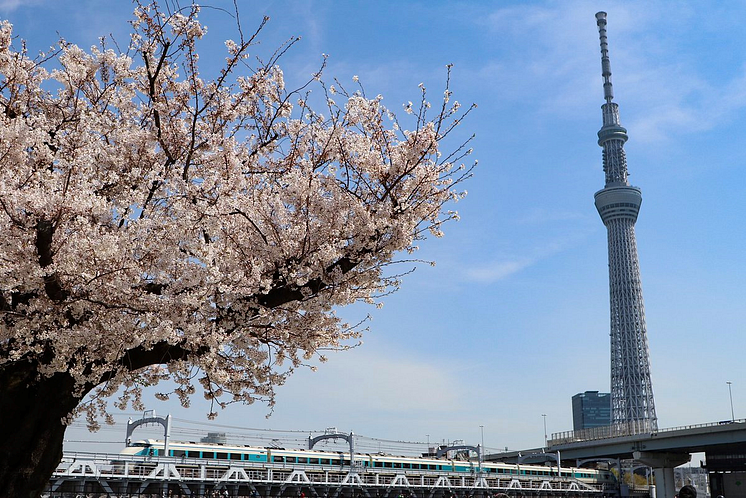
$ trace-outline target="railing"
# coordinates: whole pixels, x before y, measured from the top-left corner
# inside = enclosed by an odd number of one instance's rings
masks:
[[[710,427],[719,427],[724,425],[737,424],[746,424],[746,419],[737,419],[724,421],[673,427],[661,429],[654,429],[649,421],[635,421],[628,423],[593,428],[576,431],[567,431],[556,433],[552,433],[551,437],[548,441],[548,446],[577,442],[589,441],[637,435],[640,434],[656,434]]]
[[[84,482],[96,482],[108,493],[129,489],[127,483],[136,483],[142,491],[152,484],[174,482],[185,489],[201,486],[249,485],[282,489],[287,486],[317,486],[324,489],[357,486],[368,488],[414,488],[428,490],[460,490],[465,494],[477,489],[496,492],[539,490],[561,495],[571,494],[593,496],[606,493],[602,482],[586,482],[573,478],[550,476],[516,475],[496,475],[484,473],[456,473],[446,471],[366,468],[360,475],[348,466],[315,466],[297,465],[290,467],[283,463],[252,463],[244,461],[189,459],[177,457],[148,457],[93,453],[66,453],[51,480],[49,493],[55,493],[69,484]]]

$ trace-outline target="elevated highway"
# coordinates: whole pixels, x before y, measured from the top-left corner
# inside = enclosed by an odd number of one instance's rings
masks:
[[[689,461],[691,453],[705,452],[709,472],[746,472],[746,419],[669,428],[635,434],[622,428],[603,427],[579,431],[556,433],[546,442],[548,447],[486,455],[485,460],[517,463],[547,460],[550,454],[555,454],[556,458],[580,466],[583,462],[608,459],[633,459],[654,469],[659,498],[673,498],[675,491],[672,469]]]
[[[712,452],[734,444],[746,444],[746,418],[741,420],[684,426],[657,430],[646,433],[611,435],[606,427],[580,431],[573,431],[554,434],[548,442],[548,451],[561,451],[563,458],[576,459],[584,459],[596,457],[604,457],[628,459],[635,458],[635,452],[674,452],[679,453]]]

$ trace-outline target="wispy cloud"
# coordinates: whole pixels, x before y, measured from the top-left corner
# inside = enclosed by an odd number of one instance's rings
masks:
[[[467,279],[478,282],[486,283],[490,283],[502,280],[531,266],[537,262],[538,258],[519,258],[517,259],[491,262],[483,266],[471,268],[466,271],[466,275]]]
[[[726,120],[734,119],[746,106],[746,70],[736,71],[728,80],[711,74],[701,60],[691,60],[687,51],[680,48],[690,43],[688,31],[702,21],[693,9],[675,4],[631,1],[607,5],[613,77],[617,98],[621,105],[623,124],[633,131],[636,142],[657,142],[669,140],[672,136],[710,130]],[[592,15],[604,5],[584,0],[498,8],[475,22],[494,33],[499,44],[513,48],[485,62],[479,71],[480,78],[495,85],[497,92],[512,99],[531,99],[534,112],[567,118],[587,116],[589,106],[599,106],[601,102],[600,60],[597,30]],[[716,27],[703,27],[717,33]]]
[[[493,283],[507,278],[537,264],[542,261],[576,244],[578,239],[578,235],[568,235],[543,244],[534,250],[528,251],[526,255],[518,256],[499,257],[493,260],[480,265],[470,267],[463,272],[464,278],[469,281],[487,284]]]
[[[557,209],[532,208],[514,221],[518,224],[539,224],[556,222],[561,221],[579,220],[588,218],[588,213],[581,213],[573,211],[565,211]]]
[[[0,12],[9,12],[14,10],[21,6],[24,3],[23,0],[0,0]]]
[[[359,348],[354,350],[330,355],[329,361],[321,365],[316,373],[306,372],[302,377],[298,376],[284,386],[278,397],[278,403],[289,399],[294,404],[315,404],[327,402],[335,406],[339,404],[340,392],[334,389],[320,392],[314,389],[309,389],[309,385],[346,386],[344,392],[347,402],[354,410],[389,411],[399,413],[420,412],[425,405],[430,410],[445,410],[460,404],[458,385],[454,374],[447,369],[411,356],[400,356],[393,352],[382,354],[367,348]],[[345,410],[341,405],[338,410]]]
[[[8,14],[20,8],[27,8],[32,7],[37,8],[48,0],[0,0],[0,14]]]

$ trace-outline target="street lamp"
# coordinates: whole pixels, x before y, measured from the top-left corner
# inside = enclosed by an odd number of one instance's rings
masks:
[[[544,433],[544,447],[547,447],[547,437],[546,418],[547,414],[542,414],[541,416],[543,417]]]
[[[731,412],[732,417],[731,421],[735,420],[733,407],[733,403],[731,386],[732,382],[730,381],[726,381],[727,386],[728,384],[730,402]]]
[[[482,451],[484,451],[484,425],[480,425],[481,435],[481,443]]]

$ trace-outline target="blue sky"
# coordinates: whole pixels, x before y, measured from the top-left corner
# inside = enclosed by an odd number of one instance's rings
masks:
[[[593,194],[604,186],[600,148],[596,145],[603,95],[595,11],[608,11],[608,31],[615,96],[630,139],[626,146],[631,183],[642,188],[644,199],[636,230],[643,284],[657,414],[662,428],[730,419],[727,381],[731,381],[736,418],[746,417],[746,377],[744,373],[746,270],[743,122],[746,111],[746,61],[742,23],[746,8],[741,2],[589,1],[484,2],[420,1],[337,2],[308,0],[293,2],[239,2],[245,32],[265,15],[272,17],[257,52],[265,54],[293,35],[303,36],[281,63],[288,81],[302,81],[318,67],[324,52],[330,56],[325,78],[349,82],[357,74],[370,95],[381,94],[392,110],[417,97],[421,81],[435,98],[442,93],[446,64],[454,63],[452,85],[455,99],[480,106],[461,128],[462,137],[476,132],[473,147],[479,166],[466,186],[470,194],[456,206],[462,219],[445,227],[446,237],[421,243],[419,257],[438,262],[435,267],[423,265],[405,279],[401,291],[387,298],[381,310],[358,305],[340,312],[351,320],[373,314],[361,347],[332,357],[315,372],[300,370],[277,393],[277,407],[269,420],[265,405],[233,406],[219,415],[216,423],[257,428],[316,430],[331,426],[369,436],[412,441],[463,439],[476,445],[483,429],[487,448],[533,448],[543,443],[543,417],[550,433],[572,429],[571,396],[584,390],[609,390],[609,324],[606,231],[593,207]],[[34,53],[54,42],[58,33],[85,48],[109,32],[125,44],[131,4],[126,1],[0,0],[0,17],[9,19]],[[201,63],[209,68],[211,53],[220,61],[223,38],[236,37],[232,18],[218,10],[204,10],[208,32]],[[196,398],[191,410],[153,400],[148,406],[183,419],[203,420],[208,408]],[[122,440],[124,429],[88,437]],[[232,9],[232,1],[212,0],[211,5]]]

